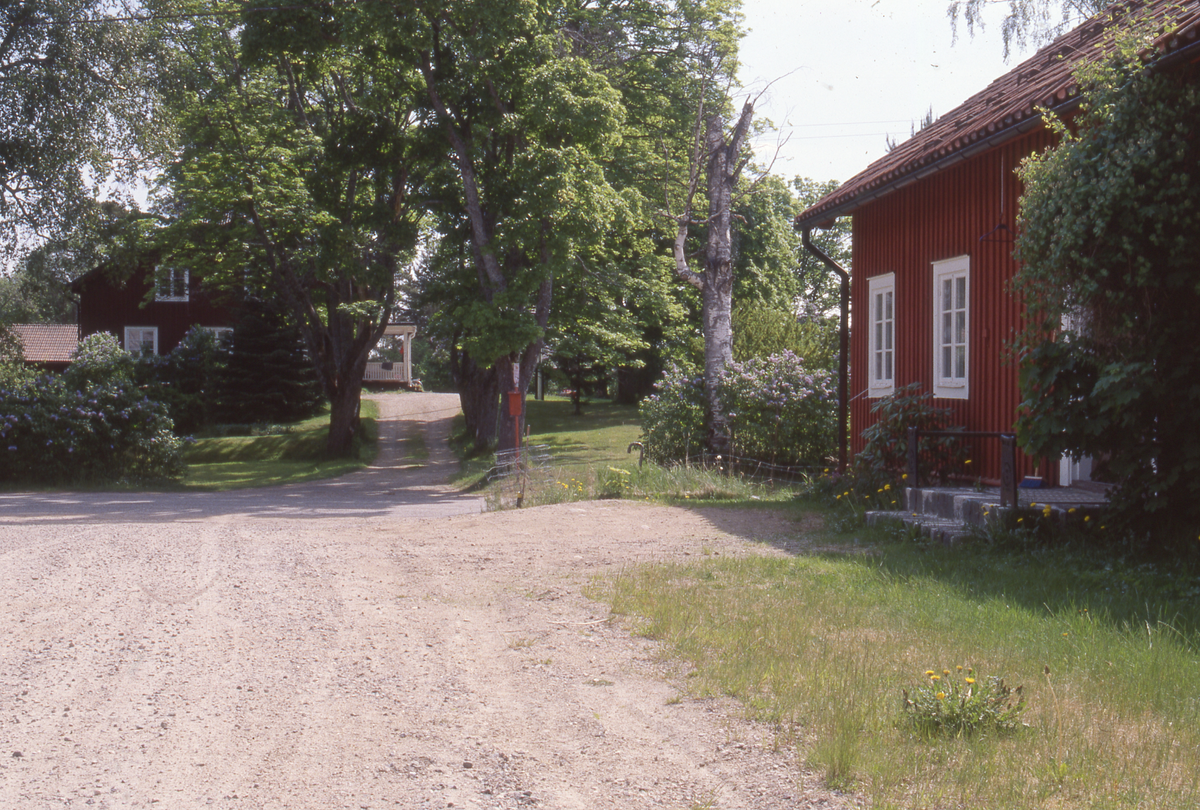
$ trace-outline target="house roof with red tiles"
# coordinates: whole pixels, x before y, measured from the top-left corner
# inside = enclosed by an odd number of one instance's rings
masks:
[[[1123,0],[1065,34],[909,139],[796,217],[797,229],[823,226],[869,202],[1042,125],[1041,107],[1060,114],[1076,107],[1080,99],[1072,71],[1083,59],[1111,52],[1113,39],[1105,34],[1116,26],[1127,27],[1131,22],[1144,21],[1160,32],[1153,45],[1160,62],[1200,58],[1200,0]]]
[[[15,324],[10,327],[22,342],[25,361],[29,363],[70,363],[79,344],[79,330],[76,324]]]

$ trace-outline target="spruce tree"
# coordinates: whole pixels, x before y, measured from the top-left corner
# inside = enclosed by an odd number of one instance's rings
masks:
[[[225,368],[221,399],[222,413],[225,421],[237,423],[268,422],[291,422],[314,415],[323,403],[323,396],[312,365],[306,356],[301,331],[290,323],[281,306],[273,302],[248,298],[243,304],[239,319],[234,328],[231,346]]]

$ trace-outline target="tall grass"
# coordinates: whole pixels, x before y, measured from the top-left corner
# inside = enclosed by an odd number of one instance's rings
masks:
[[[641,633],[662,640],[696,667],[695,694],[725,693],[738,697],[758,717],[775,724],[781,744],[791,744],[835,786],[859,791],[877,808],[1186,808],[1200,806],[1200,610],[1192,599],[1173,597],[1165,576],[1154,583],[1068,552],[1019,553],[976,548],[934,549],[881,541],[872,551],[809,557],[720,558],[627,571],[604,586],[616,613],[629,615]],[[918,740],[901,722],[901,690],[922,683],[926,669],[955,671],[956,664],[1023,686],[1028,703],[1023,730],[957,739]]]

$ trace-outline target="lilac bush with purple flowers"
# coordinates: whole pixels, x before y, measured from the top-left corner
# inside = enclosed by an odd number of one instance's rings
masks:
[[[797,354],[786,351],[767,357],[731,363],[720,380],[720,395],[730,417],[735,455],[776,465],[798,466],[822,464],[836,446],[836,382],[832,374],[824,369],[809,370]],[[672,364],[656,388],[656,393],[643,401],[639,411],[648,457],[660,463],[682,462],[704,454],[703,377]]]
[[[131,377],[132,361],[117,345],[112,335],[94,335],[85,340],[78,353],[79,362],[62,376],[48,375],[0,387],[0,451],[5,462],[0,465],[0,483],[53,483],[90,481],[149,480],[175,478],[183,474],[182,440],[176,436],[165,406],[149,398]]]

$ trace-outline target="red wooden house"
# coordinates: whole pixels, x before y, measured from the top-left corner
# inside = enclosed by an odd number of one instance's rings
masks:
[[[125,350],[135,353],[146,351],[156,354],[169,354],[194,325],[221,334],[232,330],[234,315],[230,310],[214,300],[187,270],[166,265],[156,265],[140,269],[122,282],[104,268],[95,269],[76,280],[70,287],[78,297],[78,324],[81,339],[99,332],[113,333]]]
[[[1157,41],[1160,67],[1200,60],[1200,0],[1126,0],[1061,37],[902,144],[797,217],[797,230],[820,228],[840,216],[852,215],[851,306],[855,317],[851,332],[849,389],[852,453],[863,449],[862,430],[873,422],[871,407],[881,398],[915,381],[934,394],[934,404],[954,409],[954,423],[972,431],[1011,432],[1019,399],[1017,369],[1005,349],[1022,325],[1022,306],[1006,288],[1016,269],[1013,240],[1021,184],[1014,171],[1023,158],[1054,143],[1038,109],[1044,107],[1069,118],[1079,98],[1071,70],[1081,60],[1103,52],[1107,29],[1134,20],[1173,21],[1176,27]],[[1017,477],[1039,473],[1050,485],[1088,478],[1088,466],[1066,460],[1022,458],[1018,453]],[[971,449],[972,473],[992,482],[1000,478],[1000,442],[976,440]]]

